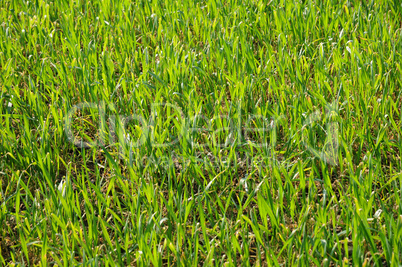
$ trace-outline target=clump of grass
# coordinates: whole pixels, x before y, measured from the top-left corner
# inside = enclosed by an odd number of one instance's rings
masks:
[[[228,1],[56,1],[52,2],[40,1],[2,1],[0,9],[0,231],[0,262],[4,265],[78,265],[206,265],[375,265],[394,266],[402,261],[401,150],[401,29],[402,7],[399,1],[366,2],[356,1]]]

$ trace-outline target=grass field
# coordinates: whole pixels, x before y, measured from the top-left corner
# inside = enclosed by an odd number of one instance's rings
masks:
[[[336,266],[399,266],[402,261],[402,116],[401,112],[402,82],[402,4],[400,0],[388,1],[209,1],[134,1],[0,0],[0,265],[181,266]]]

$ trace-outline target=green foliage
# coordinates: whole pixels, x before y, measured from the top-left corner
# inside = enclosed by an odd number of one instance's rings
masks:
[[[20,265],[154,265],[209,265],[304,266],[360,265],[397,266],[402,260],[402,148],[401,115],[402,6],[400,1],[208,1],[128,1],[0,0],[0,264]]]

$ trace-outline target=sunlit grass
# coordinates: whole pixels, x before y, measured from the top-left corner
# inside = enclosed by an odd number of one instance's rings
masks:
[[[79,265],[205,265],[322,266],[373,265],[396,266],[402,261],[402,165],[401,98],[402,4],[397,1],[61,1],[0,1],[0,265]]]

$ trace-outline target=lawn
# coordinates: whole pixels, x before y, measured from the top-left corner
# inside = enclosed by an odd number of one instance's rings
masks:
[[[402,112],[402,5],[401,1],[285,1],[281,0],[261,1],[192,1],[62,0],[46,1],[0,0],[0,265],[179,266],[398,266],[402,261]]]

